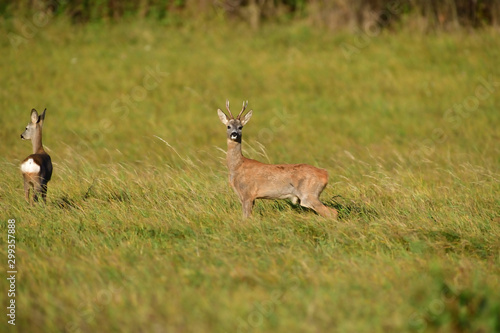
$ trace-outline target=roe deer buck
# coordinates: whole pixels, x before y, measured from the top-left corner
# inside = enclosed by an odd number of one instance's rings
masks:
[[[229,101],[226,101],[226,106],[229,116],[225,114],[222,110],[218,109],[218,115],[222,123],[227,126],[227,166],[229,170],[229,182],[239,197],[243,207],[243,214],[245,218],[251,215],[255,199],[291,199],[293,204],[300,203],[301,206],[313,209],[322,216],[337,218],[337,211],[324,205],[318,198],[328,183],[328,174],[326,170],[305,164],[266,164],[244,157],[242,153],[241,143],[242,139],[242,128],[250,119],[252,115],[252,109],[241,118],[249,102],[244,102],[242,109],[235,119],[229,108]]]
[[[26,127],[25,131],[21,134],[21,138],[25,140],[32,140],[33,154],[28,156],[21,164],[21,169],[24,179],[24,188],[26,200],[32,204],[29,197],[30,185],[34,191],[33,200],[38,202],[38,195],[41,194],[43,201],[46,202],[47,184],[50,181],[53,169],[50,156],[45,152],[42,143],[42,129],[44,121],[46,108],[40,116],[35,109],[32,109],[31,114],[31,121]]]

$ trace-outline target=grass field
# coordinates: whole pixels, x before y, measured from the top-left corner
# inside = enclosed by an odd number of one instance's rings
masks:
[[[0,46],[2,58],[0,101],[0,225],[2,253],[6,253],[7,219],[15,219],[17,243],[16,328],[23,332],[500,332],[500,46],[497,32],[486,30],[472,33],[423,35],[404,32],[360,37],[348,34],[329,34],[298,24],[291,27],[267,26],[255,33],[243,26],[162,26],[148,23],[69,25],[60,20],[37,29],[15,47],[3,35]],[[225,129],[217,117],[216,108],[223,108],[227,97],[235,111],[246,98],[255,114],[244,130],[243,145],[246,156],[270,163],[308,163],[329,170],[330,182],[321,199],[341,212],[339,221],[325,220],[314,213],[283,201],[257,201],[253,219],[241,220],[241,204],[227,183]],[[29,207],[24,200],[20,161],[31,153],[31,144],[19,138],[28,121],[31,108],[47,109],[43,140],[55,166],[46,206]],[[6,313],[8,285],[5,272],[0,280],[2,307]],[[21,36],[19,24],[3,21],[4,30]],[[3,313],[0,330],[12,329]],[[2,270],[7,271],[7,257],[2,255]]]

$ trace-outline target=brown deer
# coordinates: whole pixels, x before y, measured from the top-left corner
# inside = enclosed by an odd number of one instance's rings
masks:
[[[34,189],[33,200],[38,202],[38,195],[41,194],[43,201],[46,202],[47,184],[50,181],[53,169],[50,156],[45,151],[42,144],[42,129],[45,117],[46,108],[40,116],[35,109],[32,109],[31,114],[31,120],[26,127],[25,131],[21,135],[21,139],[26,140],[31,140],[33,149],[33,154],[29,155],[21,164],[21,169],[24,179],[24,185],[25,197],[28,202],[32,204],[29,197],[30,187]]]
[[[318,198],[328,183],[328,174],[326,170],[305,164],[267,164],[247,158],[242,155],[242,129],[248,122],[252,115],[252,109],[242,117],[248,103],[244,101],[242,109],[235,119],[229,108],[229,100],[226,105],[229,116],[225,114],[222,110],[218,109],[218,115],[222,123],[227,126],[227,165],[229,172],[229,182],[239,197],[242,204],[244,217],[250,217],[255,199],[291,199],[293,204],[301,203],[300,205],[314,210],[323,217],[337,218],[337,211],[324,205]]]

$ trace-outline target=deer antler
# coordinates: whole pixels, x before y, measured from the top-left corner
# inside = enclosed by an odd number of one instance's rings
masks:
[[[226,108],[229,113],[229,114],[232,120],[233,118],[234,120],[234,117],[231,112],[229,106],[229,100],[226,100]]]
[[[245,110],[248,104],[248,101],[244,101],[243,104],[242,109],[237,117],[237,119],[240,119],[241,116]]]

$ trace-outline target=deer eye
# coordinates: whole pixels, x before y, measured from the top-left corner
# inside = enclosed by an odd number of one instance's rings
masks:
[[[244,127],[240,126],[238,128],[239,130],[243,130],[241,129]]]
[[[230,126],[228,124],[227,129],[230,129]]]

